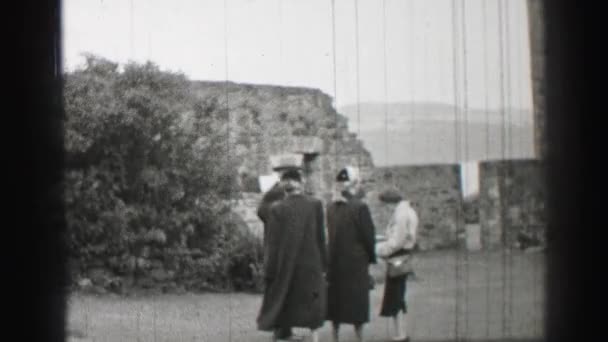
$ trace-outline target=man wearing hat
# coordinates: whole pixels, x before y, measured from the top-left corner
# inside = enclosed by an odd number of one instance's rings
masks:
[[[257,321],[259,330],[275,331],[274,340],[281,338],[276,331],[288,331],[293,327],[311,328],[313,341],[318,341],[317,329],[322,326],[325,317],[326,299],[326,286],[325,281],[326,261],[325,238],[323,210],[321,201],[303,194],[302,177],[299,168],[292,167],[281,170],[281,185],[286,197],[267,208],[265,223],[269,228],[267,237],[271,244],[266,269],[267,286]]]
[[[328,320],[332,321],[334,341],[338,341],[340,323],[353,324],[359,341],[363,341],[363,324],[369,322],[370,301],[369,297],[370,285],[369,265],[376,262],[376,257],[374,248],[375,240],[375,227],[368,206],[360,200],[361,190],[358,168],[346,167],[338,173],[336,178],[338,190],[327,210],[328,220],[329,249],[328,290]]]
[[[276,261],[278,248],[276,238],[279,235],[276,229],[281,229],[275,224],[271,224],[272,217],[270,215],[271,208],[284,199],[286,195],[277,172],[267,176],[260,177],[260,187],[264,195],[258,207],[257,214],[260,219],[264,224],[264,270],[266,287],[264,297],[264,302],[259,316],[269,315],[267,313],[272,296],[272,287],[268,286],[274,277],[277,260]],[[279,328],[277,327],[274,332],[274,339],[287,339],[293,336],[291,328]]]

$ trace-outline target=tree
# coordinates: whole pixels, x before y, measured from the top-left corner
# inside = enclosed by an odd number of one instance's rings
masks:
[[[65,136],[67,157],[66,198],[70,252],[83,265],[114,257],[122,261],[139,255],[142,246],[152,244],[164,249],[181,248],[200,249],[205,256],[221,253],[216,249],[226,237],[224,216],[228,213],[227,200],[231,193],[236,173],[235,162],[225,153],[227,148],[226,113],[216,101],[199,100],[193,95],[189,81],[181,74],[162,71],[152,63],[141,64],[129,63],[120,71],[118,64],[92,55],[87,55],[85,67],[65,75]]]

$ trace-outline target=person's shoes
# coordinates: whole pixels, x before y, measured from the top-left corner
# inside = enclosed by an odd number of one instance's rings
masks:
[[[290,341],[293,336],[291,329],[276,329],[274,333],[274,341]]]
[[[409,336],[407,337],[395,337],[390,341],[395,342],[410,342],[410,338]]]
[[[276,336],[273,340],[273,341],[278,342],[304,341],[305,337],[304,336],[296,335],[292,335],[288,337],[277,338]]]

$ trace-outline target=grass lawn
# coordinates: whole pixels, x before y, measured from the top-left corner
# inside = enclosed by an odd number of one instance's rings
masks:
[[[470,252],[442,251],[418,254],[416,271],[418,279],[408,282],[409,331],[413,341],[464,340],[541,340],[543,335],[545,258],[542,252],[526,253],[519,251],[505,252]],[[125,298],[111,295],[101,296],[73,294],[69,300],[68,329],[71,334],[70,341],[270,341],[270,334],[256,331],[255,321],[261,301],[261,295],[239,293],[225,294],[203,294],[165,295]],[[388,337],[388,320],[378,317],[383,290],[383,263],[372,267],[371,273],[379,282],[371,293],[372,311],[370,315],[371,321],[366,327],[367,341],[386,341]],[[355,341],[352,328],[344,326],[341,341]],[[321,330],[322,341],[330,341],[330,324],[326,323]]]

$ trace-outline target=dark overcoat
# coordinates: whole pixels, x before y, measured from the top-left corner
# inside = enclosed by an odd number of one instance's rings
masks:
[[[264,224],[264,265],[263,272],[265,276],[266,283],[268,283],[268,279],[272,278],[276,270],[275,270],[277,253],[278,249],[276,240],[279,235],[276,230],[280,228],[277,224],[272,223],[273,217],[270,216],[271,208],[285,198],[285,192],[279,184],[277,184],[264,195],[258,208],[257,214]]]
[[[370,303],[369,297],[370,285],[370,278],[368,268],[369,264],[376,263],[375,246],[375,227],[368,206],[358,198],[345,194],[346,201],[335,201],[330,204],[327,211],[329,243],[328,296],[328,320],[341,323],[361,324],[369,321]]]
[[[321,201],[301,194],[289,196],[269,208],[266,223],[268,228],[269,256],[266,265],[267,273],[267,282],[261,309],[257,321],[259,330],[271,331],[279,327],[300,327],[314,329],[320,327],[325,319],[327,300],[327,289],[324,275],[327,263],[323,209]]]

